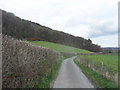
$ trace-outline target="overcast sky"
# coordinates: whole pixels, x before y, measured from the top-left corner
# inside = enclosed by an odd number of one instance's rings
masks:
[[[120,0],[0,0],[0,8],[9,12],[11,12],[23,19],[30,20],[46,26],[56,30],[63,31],[67,33],[69,33],[75,36],[78,36],[83,37],[87,39],[90,38],[93,42],[94,43],[99,45],[103,47],[109,47],[114,46],[114,47],[118,46],[118,1]]]

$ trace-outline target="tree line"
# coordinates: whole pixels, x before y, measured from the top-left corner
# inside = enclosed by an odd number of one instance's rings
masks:
[[[20,39],[33,40],[31,41],[36,40],[40,41],[42,40],[52,42],[58,43],[66,45],[71,46],[78,48],[84,49],[95,52],[99,52],[101,49],[101,47],[99,45],[93,44],[91,40],[89,39],[85,39],[81,37],[76,37],[72,35],[65,33],[61,31],[54,30],[48,27],[40,25],[40,24],[30,21],[22,19],[16,16],[12,13],[4,11],[2,11],[2,20],[3,24],[2,22],[3,27],[2,28],[2,32],[3,34],[11,36],[15,38]]]

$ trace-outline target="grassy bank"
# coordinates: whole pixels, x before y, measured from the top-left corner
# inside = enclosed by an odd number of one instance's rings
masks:
[[[104,77],[110,80],[116,84],[117,86],[118,82],[118,55],[116,54],[117,55],[113,54],[105,54],[101,55],[82,55],[78,57],[78,62],[79,60],[80,64],[82,64],[87,67],[98,73]]]
[[[97,68],[103,69],[106,70],[111,74],[119,73],[118,72],[118,55],[114,55],[110,54],[109,55],[105,54],[107,55],[84,55],[86,56],[83,55],[79,57],[89,62],[95,66]]]
[[[33,87],[36,88],[51,88],[50,85],[51,83],[54,79],[55,78],[60,67],[62,62],[65,58],[62,57],[58,59],[56,64],[53,65],[51,69],[51,72],[46,76],[45,76],[39,80],[38,84]]]
[[[90,69],[79,63],[80,62],[76,60],[78,59],[74,60],[74,61],[80,68],[89,79],[98,87],[96,88],[117,88],[117,85],[116,85],[111,81],[103,77],[103,76],[96,72]]]
[[[45,47],[50,48],[56,51],[61,52],[75,53],[83,53],[88,54],[92,53],[92,52],[82,49],[72,47],[60,44],[50,42],[42,41],[32,41],[31,43],[35,45]]]

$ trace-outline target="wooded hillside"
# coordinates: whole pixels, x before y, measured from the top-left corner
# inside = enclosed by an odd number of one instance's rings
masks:
[[[81,37],[76,37],[72,35],[62,32],[54,30],[51,29],[51,28],[44,26],[41,25],[37,23],[22,19],[21,19],[13,14],[5,11],[2,11],[2,15],[3,25],[2,30],[3,30],[2,32],[3,34],[11,36],[18,39],[36,40],[42,40],[58,43],[66,45],[71,46],[78,48],[84,49],[95,52],[99,52],[100,50],[100,46],[93,44],[91,40],[89,39],[87,40]]]

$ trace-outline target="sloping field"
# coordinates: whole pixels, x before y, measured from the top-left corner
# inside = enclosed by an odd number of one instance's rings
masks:
[[[50,42],[42,41],[32,41],[31,43],[35,45],[41,46],[44,47],[50,48],[56,51],[60,52],[73,53],[81,53],[88,54],[92,53],[92,52],[85,50],[81,49],[68,46],[54,43]]]

